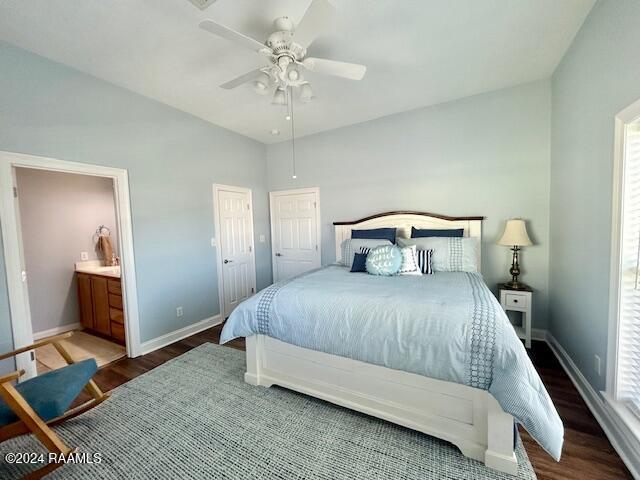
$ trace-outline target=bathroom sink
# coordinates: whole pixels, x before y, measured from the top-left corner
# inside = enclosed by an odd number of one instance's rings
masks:
[[[120,275],[120,266],[102,266],[100,267],[96,267],[96,272],[108,274],[115,274]]]
[[[75,270],[78,272],[92,274],[108,276],[120,278],[121,272],[120,266],[105,266],[86,264],[85,265],[78,263]]]

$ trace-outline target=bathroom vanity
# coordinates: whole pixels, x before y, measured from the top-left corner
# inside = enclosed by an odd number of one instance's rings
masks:
[[[120,266],[109,267],[87,264],[89,262],[76,263],[76,274],[81,322],[84,328],[103,337],[110,339],[116,343],[125,344],[124,312],[123,308]]]

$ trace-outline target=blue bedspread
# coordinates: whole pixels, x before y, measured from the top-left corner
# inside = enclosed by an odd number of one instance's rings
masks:
[[[232,313],[223,330],[220,342],[224,343],[238,337],[245,337],[260,333],[294,345],[417,374],[487,390],[494,396],[504,410],[512,415],[550,455],[559,461],[563,440],[563,425],[539,377],[501,307],[477,273],[440,272],[433,275],[388,277],[349,272],[345,267],[334,265],[307,273],[293,279],[272,285],[239,305]]]

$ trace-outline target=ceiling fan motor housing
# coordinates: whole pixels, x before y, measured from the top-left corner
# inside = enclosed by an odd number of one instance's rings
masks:
[[[291,31],[280,30],[282,31],[277,31],[271,34],[267,40],[266,45],[272,50],[273,54],[277,57],[284,55],[287,55],[291,57],[295,60],[301,60],[306,54],[306,50],[301,46],[292,40],[293,34]]]

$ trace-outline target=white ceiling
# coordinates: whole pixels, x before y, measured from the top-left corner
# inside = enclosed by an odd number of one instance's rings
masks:
[[[309,55],[365,64],[369,67],[365,78],[359,82],[307,73],[317,97],[311,104],[296,104],[296,134],[300,136],[538,79],[550,76],[596,0],[332,0],[338,11],[339,21],[309,48]],[[0,39],[14,44],[265,143],[272,143],[288,138],[283,107],[271,106],[269,97],[256,96],[248,84],[231,91],[217,86],[260,65],[258,56],[196,27],[201,19],[211,18],[263,42],[271,31],[272,19],[285,14],[299,21],[311,0],[219,0],[203,13],[186,0],[3,0],[0,4]],[[272,128],[283,130],[279,137],[270,134]]]

